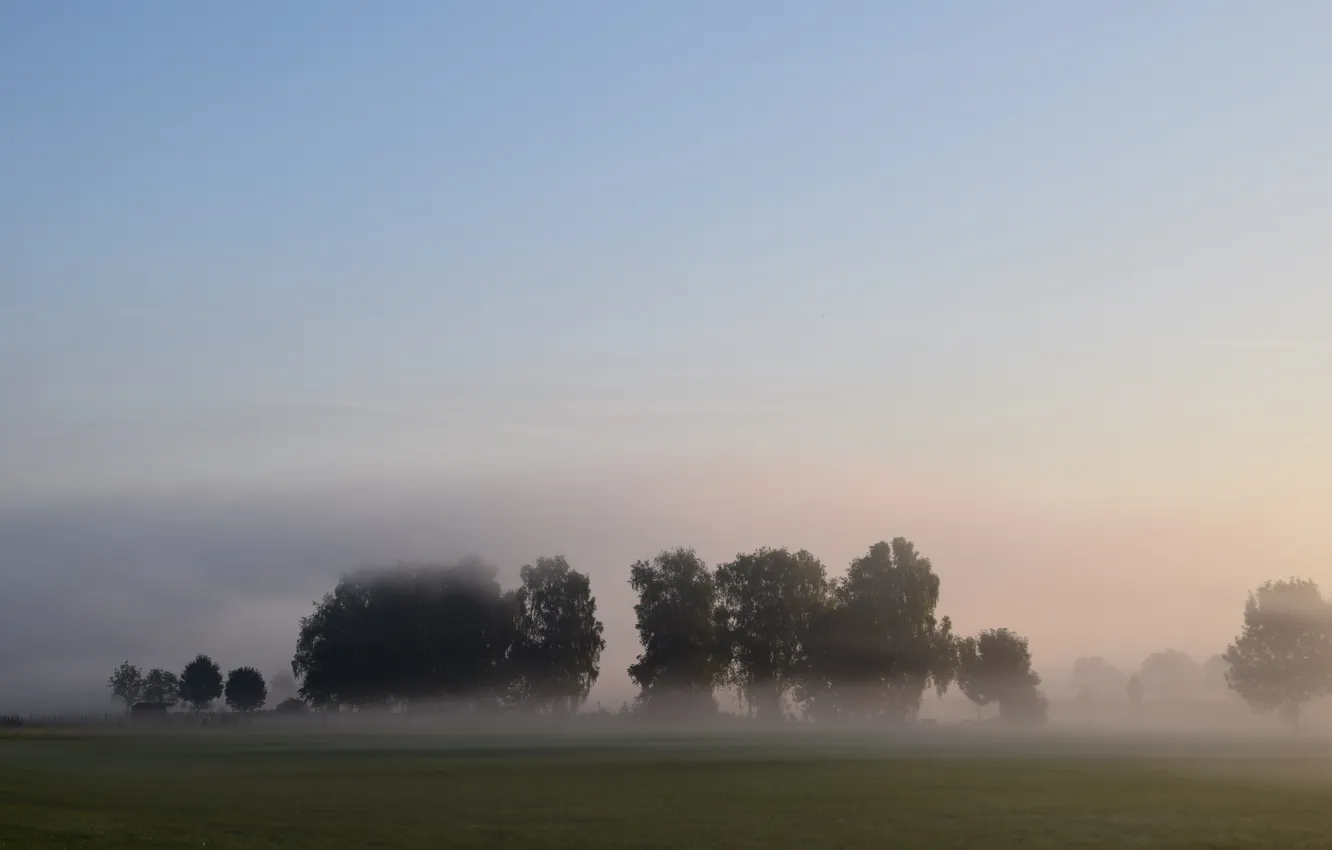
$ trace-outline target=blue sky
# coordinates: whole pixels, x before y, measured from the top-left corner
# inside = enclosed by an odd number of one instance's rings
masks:
[[[23,506],[95,493],[113,498],[163,488],[333,488],[352,478],[397,485],[527,477],[549,488],[566,476],[630,469],[661,489],[682,464],[703,465],[723,489],[737,464],[816,470],[831,491],[894,478],[931,491],[919,511],[946,515],[960,504],[1028,505],[1033,528],[1053,509],[1112,526],[1125,512],[1207,536],[1215,524],[1278,510],[1295,565],[1312,561],[1326,537],[1306,507],[1329,496],[1332,357],[1330,263],[1332,8],[1322,3],[356,3],[23,3],[0,9],[0,503]],[[1256,578],[1233,564],[1227,592]],[[717,533],[719,550],[754,542]],[[835,546],[838,559],[872,540]],[[841,539],[822,524],[809,536]]]

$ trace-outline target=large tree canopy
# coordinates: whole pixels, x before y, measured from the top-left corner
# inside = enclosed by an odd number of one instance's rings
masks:
[[[908,540],[897,538],[890,543],[881,541],[851,563],[844,578],[833,583],[831,604],[818,615],[808,636],[800,690],[811,716],[899,720],[915,717],[925,690],[933,685],[941,694],[954,675],[955,651],[949,618],[935,619],[940,583],[928,558],[922,557]]]
[[[642,652],[628,670],[631,680],[640,687],[639,705],[650,712],[715,712],[714,690],[725,672],[726,656],[718,636],[715,581],[712,574],[693,549],[679,548],[661,552],[651,561],[638,561],[631,566],[629,583],[639,598],[634,609]]]
[[[267,687],[263,676],[255,667],[240,667],[229,672],[224,688],[225,703],[233,710],[240,712],[249,712],[257,710],[265,704],[267,697]]]
[[[827,607],[828,583],[823,565],[810,552],[763,548],[751,553],[738,555],[733,561],[718,566],[716,578],[720,606],[723,613],[721,639],[731,662],[731,679],[760,718],[778,719],[784,716],[784,698],[796,685],[805,660],[805,651],[813,623]]]
[[[1041,678],[1032,668],[1027,639],[1005,628],[988,630],[959,642],[958,685],[965,695],[979,706],[999,702],[1001,717],[1017,720],[1045,720],[1046,702],[1039,690]]]
[[[605,646],[602,623],[596,618],[596,602],[587,576],[571,568],[563,556],[539,558],[535,565],[524,566],[521,571],[521,586],[517,592],[517,627],[510,658],[510,698],[525,708],[546,711],[553,710],[576,711],[586,699],[599,674],[599,660]]]
[[[1310,580],[1292,579],[1283,581],[1268,582],[1249,595],[1245,608],[1243,631],[1222,656],[1229,665],[1228,678],[1230,685],[1251,707],[1260,712],[1276,711],[1293,726],[1297,726],[1302,706],[1311,699],[1332,692],[1332,632],[1329,608],[1316,583]]]
[[[179,679],[179,696],[182,701],[188,704],[196,711],[207,709],[213,701],[223,696],[223,680],[219,665],[206,655],[200,654],[185,667]]]
[[[444,700],[464,703],[493,702],[504,689],[502,667],[514,638],[517,609],[515,594],[502,592],[495,569],[472,559],[452,566],[432,565],[366,569],[346,575],[302,622],[292,669],[301,682],[300,695],[316,705],[342,704],[371,705],[389,701]]]

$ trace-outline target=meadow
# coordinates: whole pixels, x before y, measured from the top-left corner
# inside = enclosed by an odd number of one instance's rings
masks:
[[[987,737],[938,731],[887,735],[688,735],[667,732],[605,735],[351,734],[233,729],[168,733],[23,730],[0,734],[0,848],[159,847],[257,848],[402,847],[515,848],[1008,848],[1326,848],[1332,843],[1332,746],[1316,741],[1096,737],[1045,735]]]

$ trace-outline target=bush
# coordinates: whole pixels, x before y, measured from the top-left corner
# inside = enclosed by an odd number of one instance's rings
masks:
[[[280,702],[274,709],[275,712],[281,714],[294,714],[305,713],[309,710],[307,704],[302,700],[295,697],[291,697]]]

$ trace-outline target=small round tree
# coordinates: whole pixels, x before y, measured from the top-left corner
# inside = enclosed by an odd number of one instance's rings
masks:
[[[250,712],[263,707],[267,697],[266,683],[261,673],[253,667],[240,667],[229,672],[224,690],[226,703],[232,710],[240,712]]]
[[[190,705],[195,712],[206,710],[214,701],[223,695],[223,681],[219,665],[206,655],[200,654],[185,667],[180,677],[179,696],[182,701]]]

